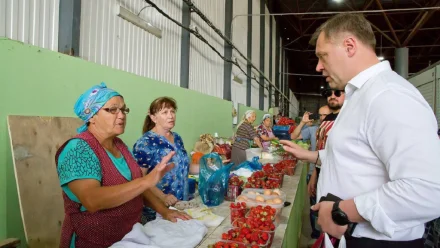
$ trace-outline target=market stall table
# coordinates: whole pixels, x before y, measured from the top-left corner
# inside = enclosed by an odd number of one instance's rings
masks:
[[[306,184],[307,164],[298,161],[296,168],[295,175],[291,176],[284,176],[283,186],[281,190],[286,193],[286,201],[292,203],[292,204],[282,209],[280,223],[276,230],[274,239],[271,247],[275,248],[280,247],[296,248],[299,244],[299,240],[302,223],[302,218],[301,216],[304,205],[304,196],[306,189]],[[229,206],[231,202],[225,200],[221,205],[211,208],[214,214],[225,217],[224,221],[218,226],[209,228],[207,233],[201,242],[197,247],[204,248],[209,246],[220,240],[225,227],[231,226],[230,219],[230,211]]]

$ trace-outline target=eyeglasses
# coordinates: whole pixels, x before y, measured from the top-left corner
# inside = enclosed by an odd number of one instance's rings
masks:
[[[337,97],[339,97],[343,94],[341,93],[345,93],[345,91],[343,90],[327,90],[323,91],[322,95],[325,97],[329,97],[333,95],[333,94]]]
[[[113,107],[109,108],[101,108],[107,112],[111,113],[112,114],[117,114],[122,111],[123,114],[127,115],[130,111],[130,109],[128,108],[122,107],[124,108]]]

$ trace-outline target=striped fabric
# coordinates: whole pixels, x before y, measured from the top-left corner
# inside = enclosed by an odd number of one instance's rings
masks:
[[[254,138],[259,136],[258,135],[256,131],[251,124],[245,122],[239,126],[236,133],[236,138],[234,143],[233,146],[242,150],[246,150],[246,149],[250,148],[250,141],[253,141]]]

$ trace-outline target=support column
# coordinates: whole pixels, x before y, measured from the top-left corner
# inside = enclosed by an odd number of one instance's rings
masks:
[[[247,56],[250,61],[252,60],[252,9],[252,4],[253,0],[248,0],[248,18],[247,47]],[[251,97],[252,77],[252,67],[250,63],[248,61],[247,66],[247,75],[246,100],[247,106],[250,107],[251,105]]]
[[[273,70],[272,65],[273,62],[272,57],[273,40],[272,31],[273,21],[273,17],[271,16],[270,16],[269,37],[270,37],[269,40],[269,78],[273,83],[274,81],[272,78],[273,73],[272,75]],[[272,84],[270,84],[269,87],[269,93],[268,100],[269,104],[268,108],[269,110],[272,106]]]
[[[289,85],[290,77],[289,75],[285,74],[286,79],[285,82],[285,94],[287,97],[288,98],[285,103],[286,115],[288,117],[290,117],[290,110],[289,106],[290,94],[290,89]],[[287,73],[289,70],[289,61],[286,56],[286,64],[285,71],[283,72]]]
[[[189,88],[189,75],[190,53],[190,32],[182,28],[181,43],[181,59],[180,82],[180,86],[183,88]],[[182,23],[184,26],[189,27],[191,19],[190,14],[190,9],[188,5],[186,4],[182,4]]]
[[[275,44],[276,48],[275,55],[275,85],[278,89],[282,89],[280,87],[280,37],[279,24],[280,23],[276,22],[276,40]],[[278,91],[276,91],[275,94],[275,107],[281,107],[279,99],[280,99],[280,96]],[[274,113],[277,114],[279,113]]]
[[[74,56],[79,56],[80,45],[80,35],[81,13],[81,0],[64,0],[60,1],[59,8],[59,23],[58,46],[58,52]]]
[[[264,16],[265,12],[265,0],[260,0],[260,14],[262,14],[260,17],[260,67],[260,71],[264,73],[265,73],[265,23],[265,19],[266,17]],[[261,74],[259,78],[260,85],[259,86],[259,108],[260,110],[264,110],[264,89],[265,79],[263,75]]]
[[[232,63],[230,62],[225,61],[224,64],[224,76],[223,97],[224,99],[230,101],[231,99],[231,89],[232,67]],[[233,11],[233,1],[231,0],[226,0],[225,3],[225,35],[230,41],[231,39],[231,31]],[[232,58],[232,48],[225,40],[224,43],[224,55],[226,59],[231,60]]]
[[[409,51],[407,47],[403,47],[405,48],[396,48],[395,51],[395,71],[401,76],[405,78],[408,78],[408,57]]]

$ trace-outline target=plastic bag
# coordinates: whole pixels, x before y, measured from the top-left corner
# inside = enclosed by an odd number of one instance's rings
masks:
[[[225,193],[227,189],[230,170],[233,164],[223,165],[221,157],[215,153],[211,153],[203,156],[200,160],[199,190],[200,195],[204,204],[208,206],[218,206],[224,201]]]
[[[262,165],[259,161],[259,157],[254,157],[250,163],[250,161],[246,161],[240,164],[236,167],[233,169],[236,170],[243,168],[246,169],[253,171],[263,170],[262,169]]]

